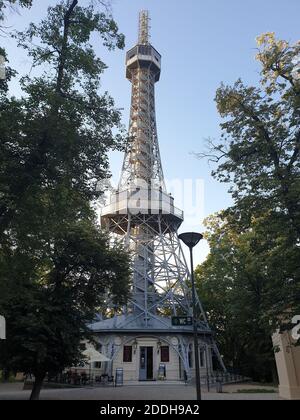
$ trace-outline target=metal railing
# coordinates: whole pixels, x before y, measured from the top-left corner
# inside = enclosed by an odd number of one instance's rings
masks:
[[[47,375],[45,382],[50,384],[54,384],[63,385],[74,387],[94,386],[99,386],[114,385],[115,380],[114,376],[111,376],[107,374],[99,373],[99,371],[93,369],[88,371],[65,372],[55,375]]]
[[[163,192],[156,189],[151,189],[149,186],[149,189],[137,189],[135,190],[131,189],[118,192],[112,195],[110,199],[110,203],[102,208],[102,214],[113,214],[117,212],[121,214],[126,214],[129,212],[136,214],[140,213],[161,214],[170,214],[183,219],[184,215],[183,211],[174,206],[174,201],[173,197]]]
[[[237,374],[226,372],[220,371],[222,372],[215,372],[208,374],[204,376],[203,374],[201,377],[201,385],[205,387],[209,393],[212,388],[215,389],[217,393],[222,393],[223,385],[235,384],[239,383],[248,382],[252,379],[243,376],[239,374]]]

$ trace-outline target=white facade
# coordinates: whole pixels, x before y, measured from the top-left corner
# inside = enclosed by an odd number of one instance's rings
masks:
[[[282,333],[276,333],[273,337],[273,344],[276,350],[275,356],[279,380],[279,392],[281,398],[289,400],[300,400],[300,347],[295,346],[295,341],[291,336],[290,332],[286,332]]]
[[[96,339],[101,346],[103,352],[111,355],[111,362],[102,364],[100,374],[106,373],[111,376],[115,376],[117,368],[123,368],[124,382],[137,381],[155,381],[159,380],[178,381],[183,381],[194,376],[194,368],[195,364],[194,355],[194,344],[192,335],[185,337],[185,344],[180,344],[179,336],[173,335],[156,336],[148,334],[128,335],[104,335],[100,334]],[[211,373],[213,369],[212,364],[211,349],[208,343],[199,340],[199,357],[202,377]],[[180,345],[183,345],[187,346],[188,361],[182,359],[185,352],[180,351]],[[188,363],[189,371],[189,377],[187,377],[186,368],[186,362]]]

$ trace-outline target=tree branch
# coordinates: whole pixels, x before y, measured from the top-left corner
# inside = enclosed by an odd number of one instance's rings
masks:
[[[217,145],[213,143],[213,141],[209,138],[207,139],[206,139],[208,146],[208,153],[193,153],[198,159],[209,158],[208,161],[209,162],[217,163],[229,154],[223,149],[221,145]],[[213,152],[219,152],[222,154],[213,154]]]
[[[243,110],[258,126],[258,127],[262,134],[269,148],[270,155],[273,161],[275,168],[278,173],[278,175],[282,180],[282,176],[280,172],[280,160],[277,152],[272,143],[272,141],[269,133],[262,120],[250,109],[242,102],[241,102],[239,98],[235,97],[235,98]]]
[[[289,173],[293,165],[296,161],[299,155],[300,151],[300,130],[299,130],[296,136],[295,147],[293,154],[291,157],[290,161],[287,167],[287,170]]]
[[[68,9],[64,17],[64,30],[62,47],[60,56],[60,60],[58,69],[58,73],[56,87],[56,93],[60,93],[62,87],[63,77],[66,59],[67,52],[68,42],[69,31],[71,23],[71,17],[75,8],[78,4],[78,0],[73,0]]]
[[[296,84],[294,82],[293,78],[288,76],[284,73],[282,71],[279,65],[279,63],[278,62],[276,66],[272,66],[270,67],[273,72],[277,72],[279,76],[283,78],[285,80],[289,82],[297,95],[299,95],[300,94],[300,90],[298,89]]]

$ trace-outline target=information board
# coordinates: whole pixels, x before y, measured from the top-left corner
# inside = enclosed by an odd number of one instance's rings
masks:
[[[158,380],[165,380],[166,378],[166,365],[162,363],[159,364],[158,375]]]

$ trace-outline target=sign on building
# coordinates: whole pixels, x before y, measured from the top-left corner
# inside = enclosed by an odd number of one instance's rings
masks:
[[[158,375],[158,380],[165,380],[166,378],[166,365],[162,363],[159,364]]]
[[[189,326],[193,325],[193,317],[187,316],[178,316],[176,317],[172,317],[172,325],[175,326]]]

